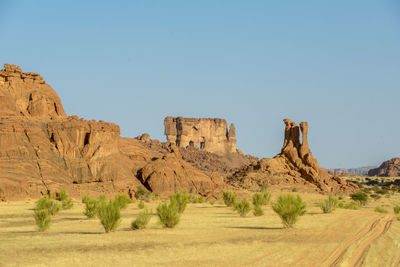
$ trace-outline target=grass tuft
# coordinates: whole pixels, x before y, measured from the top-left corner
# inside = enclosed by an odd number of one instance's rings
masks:
[[[168,203],[164,202],[165,203],[160,203],[157,208],[157,214],[159,218],[161,223],[164,227],[171,228],[175,227],[179,222],[180,218],[180,215],[178,207],[176,203],[176,202],[173,201]]]
[[[260,216],[264,215],[264,212],[261,206],[255,205],[253,207],[253,215],[256,216]]]
[[[385,214],[389,212],[385,209],[381,207],[377,206],[376,208],[375,206],[375,212],[381,213],[385,213]]]
[[[142,229],[146,228],[146,227],[149,222],[151,218],[152,212],[151,210],[145,209],[144,211],[140,212],[136,219],[131,223],[131,229],[133,230]]]
[[[398,205],[397,205],[393,207],[393,210],[396,215],[399,214],[400,214],[400,206]]]
[[[357,192],[355,193],[354,193],[350,195],[351,199],[355,201],[359,201],[362,206],[365,206],[367,204],[368,200],[368,195],[366,193],[362,192]]]
[[[35,210],[47,210],[48,214],[52,216],[56,215],[60,210],[61,206],[59,202],[56,201],[49,196],[48,195],[40,199],[36,202]]]
[[[95,199],[88,196],[85,196],[82,200],[85,205],[85,209],[83,213],[87,218],[91,218],[95,217],[97,213],[98,202],[99,201]]]
[[[236,202],[237,196],[234,192],[227,190],[228,191],[223,191],[223,200],[226,206],[231,207],[233,207]]]
[[[337,198],[334,196],[328,196],[328,199],[325,200],[321,203],[320,204],[321,210],[322,208],[323,213],[330,213],[334,211],[337,207],[339,202]]]
[[[145,203],[141,200],[138,204],[138,208],[140,209],[144,209],[145,207]]]
[[[51,222],[51,217],[47,210],[45,209],[35,209],[34,212],[34,216],[35,222],[38,228],[38,230],[42,232],[47,230],[48,229],[49,229]]]
[[[306,210],[306,205],[303,201],[299,195],[295,196],[290,194],[283,194],[278,197],[277,201],[271,204],[273,209],[280,217],[285,228],[289,228],[294,226],[294,224],[298,221],[299,217],[305,214]]]
[[[188,196],[186,193],[178,192],[170,196],[170,201],[175,203],[177,205],[178,211],[179,213],[183,213],[189,201]]]
[[[236,211],[241,215],[239,216],[245,217],[251,210],[250,202],[245,198],[240,201],[235,203],[235,207],[234,207]]]
[[[132,201],[128,195],[124,194],[117,194],[114,199],[114,202],[121,208],[119,209],[123,209],[127,208],[128,204],[130,204]]]
[[[121,220],[121,217],[119,204],[115,203],[115,201],[111,200],[107,202],[105,201],[99,201],[98,204],[97,211],[97,215],[100,220],[100,222],[104,228],[106,233],[108,233],[116,230]]]

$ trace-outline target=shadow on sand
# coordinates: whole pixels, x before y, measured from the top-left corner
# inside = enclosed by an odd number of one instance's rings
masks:
[[[280,230],[285,228],[283,227],[265,227],[249,226],[228,226],[230,227],[223,227],[225,228],[236,229],[240,229],[257,230]]]

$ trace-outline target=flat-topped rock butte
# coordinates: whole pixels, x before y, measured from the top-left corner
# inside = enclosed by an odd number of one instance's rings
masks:
[[[233,123],[230,126],[229,131],[228,129],[226,120],[218,118],[200,118],[166,117],[164,121],[165,133],[167,138],[167,142],[175,144],[179,147],[189,148],[193,148],[195,147],[210,152],[218,154],[232,153],[236,153],[236,136],[235,127]]]

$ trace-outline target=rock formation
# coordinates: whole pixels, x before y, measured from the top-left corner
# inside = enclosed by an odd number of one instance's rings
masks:
[[[340,176],[355,175],[366,175],[370,169],[378,168],[375,166],[366,166],[364,167],[355,168],[351,168],[345,169],[347,168],[342,168],[328,169],[328,172],[331,174]]]
[[[335,193],[338,192],[351,192],[356,190],[357,186],[338,177],[333,177],[328,174],[326,170],[319,166],[318,162],[313,156],[308,145],[308,123],[304,122],[300,123],[300,127],[289,119],[284,119],[285,126],[284,143],[280,154],[271,159],[265,158],[240,170],[231,176],[227,178],[227,182],[233,186],[245,188],[252,190],[258,190],[261,185],[279,186],[281,188],[305,190],[310,190]],[[302,144],[300,141],[300,130],[302,134]]]
[[[194,192],[206,196],[215,195],[217,187],[219,191],[225,187],[224,179],[215,173],[209,176],[193,167],[187,162],[183,160],[178,148],[174,145],[171,145],[171,152],[160,158],[155,159],[139,170],[138,177],[147,189],[162,197],[166,197],[171,194],[178,191],[183,191]]]
[[[166,117],[164,121],[165,133],[168,143],[174,144],[179,147],[188,148],[198,148],[209,152],[218,154],[235,153],[236,151],[236,139],[235,128],[233,124],[230,125],[230,129],[228,130],[226,120],[217,118],[213,119],[207,118],[202,118],[198,119],[194,118],[172,117]]]
[[[23,73],[20,67],[6,64],[4,69],[0,70],[0,184],[1,198],[13,200],[28,197],[33,198],[65,188],[74,196],[87,193],[96,194],[112,194],[116,192],[131,192],[136,190],[137,186],[142,185],[141,180],[137,176],[138,171],[153,161],[154,157],[162,157],[161,153],[155,153],[144,146],[137,139],[120,137],[120,129],[118,125],[95,120],[89,121],[73,116],[68,117],[65,113],[59,97],[51,87],[47,85],[40,75],[35,73]],[[202,192],[210,191],[218,185],[209,182],[210,178],[201,175],[194,177],[186,176],[187,183],[191,183],[192,178],[198,181],[207,180],[201,188]],[[185,166],[186,174],[197,174],[191,165]],[[143,141],[149,141],[150,136],[143,136]],[[154,181],[151,186],[158,189],[163,186],[156,186]],[[172,173],[175,166],[169,167]],[[195,188],[193,193],[199,193]],[[197,182],[192,183],[197,186]]]
[[[384,162],[377,168],[372,169],[368,171],[367,175],[370,176],[390,177],[399,177],[400,175],[400,158],[391,158],[393,159]]]

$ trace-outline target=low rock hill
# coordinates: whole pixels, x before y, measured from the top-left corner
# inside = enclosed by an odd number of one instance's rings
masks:
[[[377,168],[372,169],[367,172],[368,176],[372,176],[389,177],[399,177],[400,175],[400,158],[393,158],[390,160],[388,160],[384,162]]]

